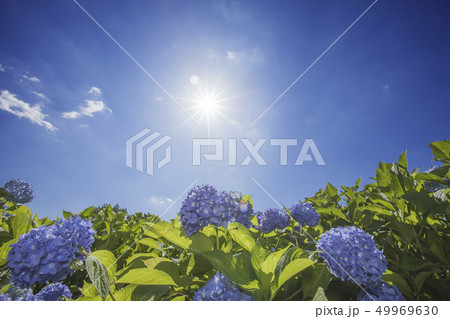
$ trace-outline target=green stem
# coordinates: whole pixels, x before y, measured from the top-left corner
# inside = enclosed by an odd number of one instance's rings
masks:
[[[302,288],[299,288],[299,289],[295,291],[292,295],[285,299],[285,301],[288,301],[292,299],[298,294],[302,291]]]
[[[109,291],[109,294],[111,298],[113,301],[117,301],[113,295],[111,291]]]

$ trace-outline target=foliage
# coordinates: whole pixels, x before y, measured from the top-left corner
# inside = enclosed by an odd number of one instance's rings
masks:
[[[131,215],[117,206],[91,207],[75,215],[63,210],[64,221],[34,216],[26,206],[13,202],[11,197],[0,187],[0,205],[2,212],[0,223],[0,300],[11,298],[9,290],[14,285],[9,254],[20,241],[34,232],[66,224],[64,220],[77,216],[90,222],[95,233],[93,243],[70,261],[70,272],[61,284],[69,287],[72,300],[160,300],[231,299],[278,300],[400,300],[448,300],[450,293],[450,239],[449,232],[450,141],[430,143],[435,161],[441,162],[442,166],[421,174],[418,169],[409,170],[405,151],[399,158],[397,163],[379,163],[372,183],[361,187],[359,179],[354,186],[337,188],[330,184],[299,204],[295,204],[288,209],[253,214],[251,197],[215,191],[213,195],[195,199],[191,196],[184,201],[183,219],[179,217],[166,222],[153,215],[138,213]],[[350,278],[338,276],[323,250],[330,250],[334,259],[349,273],[358,271],[364,279],[370,272],[370,262],[376,257],[383,261],[370,283],[362,282],[364,290]],[[215,216],[217,200],[225,206],[220,220],[201,215],[202,223],[196,225],[191,218],[202,207]],[[27,298],[39,295],[46,283],[39,282],[28,287]],[[368,244],[367,251],[354,244],[350,255],[349,241],[356,239]],[[240,222],[235,216],[248,216],[248,222]],[[429,183],[440,184],[430,193]],[[316,243],[328,237],[327,246]],[[207,207],[200,204],[206,197]],[[345,253],[338,250],[346,246]],[[186,208],[189,203],[195,210]],[[187,231],[182,225],[190,225]]]

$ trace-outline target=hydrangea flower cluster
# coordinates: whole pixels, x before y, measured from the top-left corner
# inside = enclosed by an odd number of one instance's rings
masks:
[[[290,218],[286,211],[280,209],[274,208],[270,208],[265,211],[257,213],[257,217],[259,228],[265,233],[269,233],[277,229],[283,229],[289,226],[290,221],[289,220]]]
[[[253,297],[242,292],[237,285],[236,285],[228,279],[221,273],[217,272],[207,283],[206,285],[195,292],[193,299],[195,301],[254,301]]]
[[[317,245],[318,249],[324,251],[319,253],[319,256],[323,258],[328,265],[332,274],[342,280],[355,280],[359,285],[366,286],[380,281],[382,275],[387,268],[387,263],[383,254],[376,246],[372,236],[360,229],[353,226],[349,227],[340,227],[333,228],[321,235]]]
[[[68,287],[65,285],[61,283],[56,283],[45,286],[40,292],[36,294],[36,296],[39,300],[46,301],[58,301],[62,299],[64,297],[71,299],[72,295]]]
[[[21,180],[12,178],[8,182],[4,184],[3,188],[8,194],[12,196],[13,201],[17,203],[24,204],[29,202],[33,200],[35,196],[32,186],[28,183]]]
[[[393,286],[382,281],[373,284],[369,286],[365,287],[367,294],[363,289],[358,295],[357,301],[373,301],[373,299],[376,301],[405,301],[405,299],[397,287]]]
[[[17,286],[12,283],[11,282],[8,288],[8,292],[2,295],[0,295],[0,301],[36,301],[39,299],[34,295],[33,294],[31,288],[21,288]]]
[[[9,252],[7,259],[9,261],[8,265],[11,270],[11,281],[16,285],[20,287],[32,287],[35,283],[42,284],[48,281],[60,281],[67,277],[70,272],[69,264],[74,258],[83,258],[79,252],[79,247],[83,248],[85,251],[89,251],[89,247],[94,241],[93,235],[95,232],[92,228],[92,224],[86,220],[82,220],[79,216],[75,216],[66,220],[62,220],[48,227],[44,226],[30,230],[29,233],[21,235],[17,243],[11,245],[12,249]]]
[[[45,286],[40,292],[35,295],[32,292],[31,288],[22,289],[11,283],[7,293],[0,295],[0,301],[56,301],[60,300],[64,297],[71,299],[72,295],[69,289],[66,285],[60,283],[56,283]]]
[[[197,186],[190,191],[186,199],[183,201],[180,213],[180,218],[187,235],[189,236],[209,225],[221,226],[226,227],[232,222],[238,222],[250,228],[250,217],[253,213],[252,205],[248,203],[244,203],[242,199],[242,194],[234,192],[217,191],[212,185],[206,185]]]
[[[310,203],[298,203],[296,204],[295,204],[291,207],[290,212],[291,213],[293,218],[302,226],[307,226],[314,227],[318,225],[319,223],[319,215],[315,209],[314,209]]]

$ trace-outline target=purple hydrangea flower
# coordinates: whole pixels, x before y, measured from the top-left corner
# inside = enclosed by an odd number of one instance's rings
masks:
[[[321,235],[317,245],[317,249],[322,250],[319,254],[329,266],[331,273],[342,280],[354,280],[360,285],[365,286],[380,281],[382,275],[387,268],[387,263],[383,254],[376,246],[372,236],[360,229],[353,226],[349,227],[339,227],[333,228]]]
[[[183,201],[180,213],[180,218],[187,235],[189,236],[209,225],[221,226],[226,227],[232,222],[238,222],[248,227],[250,226],[250,217],[253,212],[251,205],[243,202],[242,197],[239,193],[222,191],[218,192],[212,185],[201,185],[194,188],[189,192],[187,198]]]
[[[318,225],[319,221],[319,215],[315,209],[314,209],[310,203],[297,203],[291,207],[290,212],[291,213],[293,218],[302,226],[307,226],[314,227]]]
[[[242,292],[237,285],[236,285],[228,279],[221,273],[217,272],[207,283],[206,285],[195,292],[193,300],[196,301],[254,301],[253,297]]]
[[[35,197],[34,192],[32,186],[28,183],[21,180],[12,178],[8,182],[4,184],[3,188],[12,198],[14,202],[24,204],[32,201]]]
[[[68,287],[65,285],[61,283],[54,283],[56,284],[52,284],[48,285],[41,290],[36,296],[39,300],[46,301],[58,301],[65,297],[69,299],[71,299],[72,295]]]
[[[259,228],[265,233],[269,233],[277,229],[281,230],[289,226],[290,218],[286,211],[280,209],[274,208],[270,208],[263,212],[259,212],[256,214],[258,222]]]
[[[5,294],[0,295],[0,301],[12,301],[12,300],[9,294],[5,293]]]
[[[363,289],[358,295],[357,301],[361,301],[405,301],[404,297],[397,287],[391,285],[382,281],[378,282],[370,285],[364,288],[368,292],[366,293]]]
[[[84,220],[77,216],[62,220],[50,226],[42,226],[38,228],[31,229],[29,233],[21,235],[18,242],[12,245],[7,257],[8,265],[11,270],[11,281],[16,285],[20,287],[30,287],[37,283],[42,284],[48,281],[60,281],[66,278],[70,271],[69,264],[74,258],[83,258],[79,253],[79,247],[89,251],[89,246],[93,241],[93,234],[96,232],[91,229],[92,224]]]

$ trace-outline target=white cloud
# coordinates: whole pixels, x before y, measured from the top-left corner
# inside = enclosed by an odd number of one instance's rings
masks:
[[[190,83],[193,85],[198,85],[200,81],[199,77],[196,75],[192,75],[190,78]]]
[[[26,75],[22,75],[23,78],[36,83],[40,82],[40,79],[36,77],[32,76],[32,77]]]
[[[162,101],[164,99],[162,97],[158,96],[157,96],[153,98],[155,99],[154,100],[158,101]]]
[[[102,92],[100,88],[96,87],[92,87],[88,92],[88,93],[93,94],[101,94]]]
[[[2,90],[0,94],[0,109],[6,111],[15,115],[21,118],[28,118],[31,122],[40,126],[43,126],[50,131],[55,131],[59,129],[45,119],[48,115],[42,112],[40,104],[34,104],[33,106],[19,99],[13,94],[6,90]]]
[[[74,119],[79,117],[81,115],[80,113],[75,111],[70,111],[72,112],[66,112],[62,113],[62,117],[70,119]]]
[[[49,98],[42,93],[37,92],[35,91],[31,91],[31,92],[40,98],[47,101],[50,101]]]
[[[151,196],[149,199],[149,201],[152,206],[156,208],[165,207],[171,204],[173,201],[171,198],[162,196]]]
[[[100,101],[90,100],[85,100],[86,106],[81,106],[79,107],[79,111],[74,111],[62,113],[62,117],[70,119],[74,119],[83,116],[88,116],[93,117],[93,114],[96,113],[101,112],[108,111],[112,114],[112,110],[105,105],[103,101],[99,100]]]
[[[2,66],[4,65],[0,64],[0,70],[1,72],[5,72],[7,70]]]

